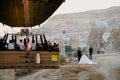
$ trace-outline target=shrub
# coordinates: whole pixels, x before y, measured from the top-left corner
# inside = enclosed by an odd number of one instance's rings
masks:
[[[28,74],[32,72],[31,69],[23,69],[19,71],[18,72],[17,70],[15,75],[18,76],[23,76]]]
[[[60,57],[60,64],[66,64],[67,62],[65,58],[66,57],[61,56],[63,57]]]

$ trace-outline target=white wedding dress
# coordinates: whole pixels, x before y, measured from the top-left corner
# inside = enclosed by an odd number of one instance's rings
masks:
[[[84,53],[81,57],[80,62],[79,60],[78,64],[94,64]]]

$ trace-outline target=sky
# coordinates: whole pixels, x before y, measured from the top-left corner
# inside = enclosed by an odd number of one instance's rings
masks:
[[[101,9],[108,8],[114,6],[120,6],[120,0],[65,0],[65,1],[55,12],[52,16],[59,14],[63,14],[72,13],[81,12],[89,10]],[[2,28],[2,31],[0,31],[0,35],[2,33],[3,35],[3,32],[8,32],[6,31],[11,30],[6,26],[4,26],[3,28],[3,26],[0,22],[0,26],[1,28],[2,26],[1,30]],[[11,31],[13,32],[18,31],[16,30],[18,29],[14,29],[14,30]],[[44,21],[43,25],[45,23]],[[4,28],[5,27],[7,28]]]
[[[65,1],[57,10],[53,15],[60,14],[73,13],[77,12],[81,12],[89,10],[101,9],[108,8],[112,6],[120,6],[120,0],[65,0]]]

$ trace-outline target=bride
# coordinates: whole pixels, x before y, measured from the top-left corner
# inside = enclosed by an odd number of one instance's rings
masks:
[[[85,55],[88,55],[84,52],[82,52],[82,54],[81,58],[78,63],[79,64],[95,64]]]

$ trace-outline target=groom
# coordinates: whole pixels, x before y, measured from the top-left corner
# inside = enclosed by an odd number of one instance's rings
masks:
[[[93,49],[91,45],[89,49],[89,59],[93,60],[92,59]]]
[[[80,49],[80,48],[79,46],[77,51],[78,59],[78,63],[80,59],[81,59],[82,53]]]

